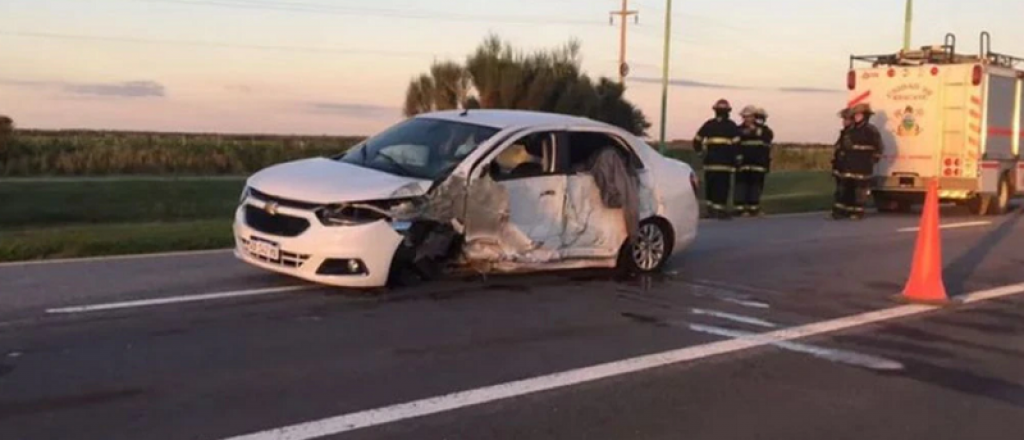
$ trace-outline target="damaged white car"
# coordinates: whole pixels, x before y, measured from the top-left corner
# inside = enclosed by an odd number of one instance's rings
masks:
[[[259,171],[248,179],[234,220],[235,255],[250,265],[323,284],[348,287],[376,287],[431,278],[460,268],[486,272],[516,272],[584,268],[617,268],[635,273],[659,272],[669,258],[688,247],[695,238],[699,214],[696,175],[689,165],[663,156],[640,139],[616,127],[584,118],[536,112],[501,110],[476,110],[429,113],[410,118],[363,142],[336,158],[319,157],[280,164]]]

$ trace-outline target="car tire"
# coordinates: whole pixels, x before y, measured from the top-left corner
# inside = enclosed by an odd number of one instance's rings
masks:
[[[640,222],[638,233],[636,238],[625,243],[620,251],[619,260],[619,268],[631,274],[646,274],[660,272],[667,263],[673,251],[674,239],[673,231],[667,222],[658,218],[652,218]]]

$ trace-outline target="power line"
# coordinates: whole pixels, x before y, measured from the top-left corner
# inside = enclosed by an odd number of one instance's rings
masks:
[[[294,53],[299,52],[322,54],[344,54],[348,55],[361,54],[403,57],[416,57],[446,55],[438,53],[399,51],[392,51],[302,46],[288,46],[245,44],[212,41],[155,39],[119,36],[109,36],[36,32],[6,31],[0,30],[0,36],[19,38],[27,38],[76,41],[97,41],[146,45],[165,45],[193,47],[241,49]]]
[[[232,0],[136,0],[140,2],[172,4],[190,6],[210,7],[302,13],[341,15],[352,15],[391,18],[423,20],[479,23],[530,24],[549,24],[591,26],[600,26],[596,21],[578,20],[550,19],[536,16],[480,15],[475,15],[435,11],[411,11],[388,9],[356,7],[343,7],[312,3],[296,3],[273,1]]]

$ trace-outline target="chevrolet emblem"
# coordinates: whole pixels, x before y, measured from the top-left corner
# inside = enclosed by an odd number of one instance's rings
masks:
[[[265,205],[264,210],[269,214],[273,216],[273,215],[277,215],[278,211],[279,204],[275,202],[270,202]]]

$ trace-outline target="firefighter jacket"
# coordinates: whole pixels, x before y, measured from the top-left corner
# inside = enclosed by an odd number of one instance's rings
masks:
[[[865,180],[871,178],[874,173],[874,166],[880,158],[883,152],[882,138],[878,129],[872,124],[864,122],[849,129],[845,135],[840,150],[842,156],[842,166],[840,170],[840,177]]]
[[[754,127],[740,126],[740,133],[739,152],[742,158],[741,171],[747,171],[768,172],[770,167],[771,157],[771,147],[774,135],[770,128],[766,126],[759,125]]]
[[[833,146],[833,157],[831,161],[833,175],[838,177],[843,172],[844,166],[844,156],[843,145],[849,130],[848,128],[843,128],[840,132],[839,136]]]
[[[704,170],[709,171],[721,171],[732,172],[736,170],[738,158],[739,128],[735,122],[727,118],[717,118],[706,121],[699,130],[693,144],[696,151],[704,156]]]

